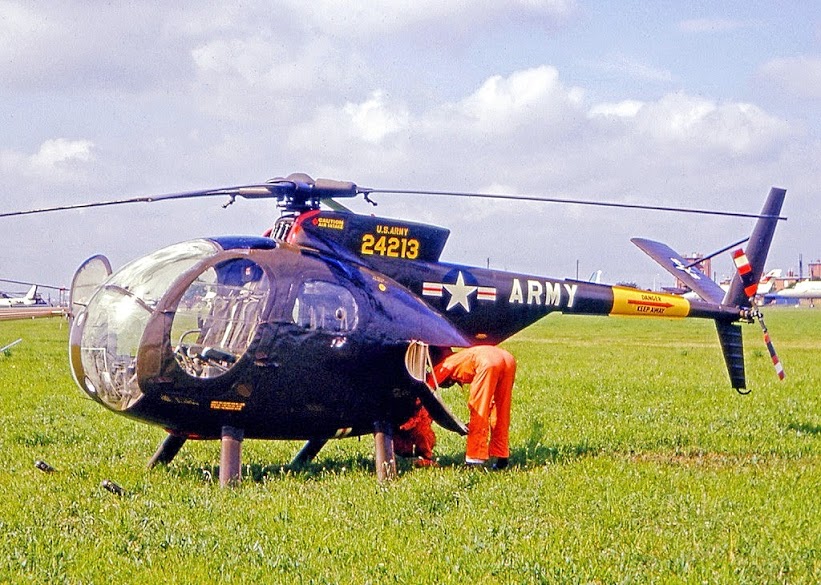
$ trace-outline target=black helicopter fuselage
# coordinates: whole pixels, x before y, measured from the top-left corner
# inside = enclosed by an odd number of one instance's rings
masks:
[[[737,310],[690,302],[677,296],[570,280],[560,280],[438,262],[449,231],[433,226],[339,212],[309,211],[279,225],[280,238],[230,237],[196,240],[173,245],[127,265],[98,286],[84,283],[81,268],[73,288],[94,290],[77,304],[71,330],[70,355],[76,381],[87,394],[107,407],[139,420],[157,424],[182,437],[216,438],[226,425],[243,429],[245,437],[265,439],[312,439],[371,433],[379,420],[396,425],[406,420],[420,397],[444,427],[463,430],[426,386],[410,375],[404,363],[409,346],[417,341],[436,348],[499,342],[553,311],[601,315],[619,314],[670,317],[694,316],[738,320]]]

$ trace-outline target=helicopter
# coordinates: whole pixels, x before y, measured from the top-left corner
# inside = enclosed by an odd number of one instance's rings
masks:
[[[448,349],[499,343],[550,313],[713,319],[733,389],[746,393],[741,323],[759,321],[779,377],[785,375],[754,297],[787,191],[773,186],[760,214],[753,214],[539,197],[364,188],[352,182],[313,178],[300,172],[257,184],[4,213],[0,217],[129,203],[221,196],[231,205],[236,198],[276,200],[282,214],[262,236],[223,236],[179,242],[134,260],[114,272],[106,256],[92,256],[77,269],[70,288],[69,365],[74,381],[84,393],[110,411],[166,429],[167,434],[147,465],[170,464],[188,439],[221,440],[219,483],[223,487],[241,480],[241,446],[244,439],[305,440],[290,465],[310,462],[329,440],[373,434],[376,475],[381,482],[397,475],[392,432],[413,414],[419,401],[442,428],[464,435],[468,430],[425,379],[437,357]],[[751,235],[701,260],[738,248],[733,254],[737,269],[727,293],[694,264],[660,242],[636,238],[631,241],[701,297],[694,301],[678,295],[602,283],[524,274],[443,262],[439,260],[451,231],[439,226],[353,213],[338,203],[339,199],[363,196],[368,202],[378,192],[498,198],[751,217],[757,220]]]

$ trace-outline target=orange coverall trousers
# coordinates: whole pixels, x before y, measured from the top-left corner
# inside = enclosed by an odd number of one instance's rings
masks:
[[[470,415],[466,451],[466,458],[476,460],[486,460],[490,457],[509,458],[509,432],[512,392],[516,369],[515,358],[507,351],[494,346],[474,346],[451,354],[434,367],[434,375],[440,383],[448,379],[464,384],[470,384],[468,404]]]

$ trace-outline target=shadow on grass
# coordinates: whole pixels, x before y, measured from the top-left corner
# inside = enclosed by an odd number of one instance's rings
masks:
[[[562,464],[578,460],[586,457],[595,456],[601,453],[600,447],[581,442],[576,444],[562,445],[548,445],[538,444],[534,446],[527,446],[511,450],[511,466],[540,466],[548,464]]]
[[[585,441],[573,444],[550,444],[545,440],[548,434],[546,425],[541,420],[535,420],[530,423],[528,435],[521,447],[514,448],[511,453],[511,465],[516,466],[539,466],[547,464],[565,463],[586,457],[598,455],[601,451],[601,446],[593,445]]]
[[[259,483],[297,477],[307,480],[319,480],[342,475],[362,472],[375,474],[375,464],[372,456],[360,454],[343,457],[324,457],[320,454],[315,460],[297,465],[292,465],[287,462],[266,465],[256,462],[242,464],[242,479]],[[562,464],[601,454],[602,448],[584,441],[573,444],[546,443],[547,429],[542,421],[531,421],[527,438],[521,444],[511,448],[508,471],[552,464]],[[190,463],[166,466],[166,471],[180,478],[217,483],[219,479],[219,464],[201,465]],[[437,468],[444,469],[464,470],[465,455],[461,452],[436,454]],[[412,472],[425,472],[424,468],[417,468],[413,458],[397,457],[397,470],[400,475]],[[802,428],[804,432],[819,432],[817,426],[814,431]]]
[[[323,459],[319,457],[316,461],[297,466],[292,466],[285,462],[273,464],[265,464],[254,462],[243,464],[241,471],[243,481],[250,481],[260,483],[293,477],[302,477],[308,480],[316,480],[362,470],[374,472],[374,464],[372,459],[359,456],[345,458]],[[158,465],[155,471],[163,471],[182,479],[204,481],[208,483],[219,483],[220,464],[207,465],[187,464],[176,464],[172,463],[168,465]]]
[[[794,422],[787,425],[787,428],[802,434],[821,435],[821,425],[814,424],[810,423],[796,423]]]
[[[320,455],[315,461],[296,466],[285,463],[266,465],[254,462],[242,465],[242,481],[252,481],[258,483],[281,480],[292,477],[313,481],[360,472],[375,474],[374,460],[370,457],[360,455],[348,457],[322,458]],[[552,464],[561,464],[600,454],[601,448],[584,443],[561,445],[546,445],[538,442],[511,449],[508,472]],[[185,465],[158,466],[157,471],[164,469],[176,477],[215,483],[219,483],[219,464],[200,466],[195,464]],[[459,471],[465,470],[463,452],[436,455],[437,468]],[[397,457],[397,470],[400,476],[409,473],[424,473],[426,468],[418,468],[413,458]]]

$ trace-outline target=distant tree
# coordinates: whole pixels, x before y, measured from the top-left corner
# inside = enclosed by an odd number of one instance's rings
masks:
[[[617,282],[617,285],[620,286],[635,288],[638,288],[637,283],[633,282]]]

